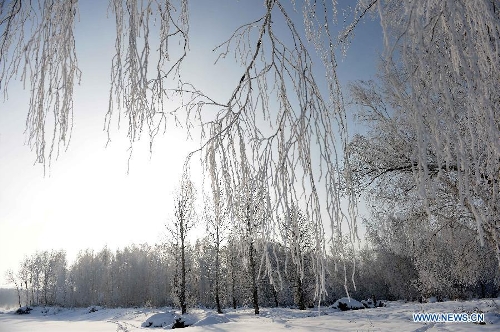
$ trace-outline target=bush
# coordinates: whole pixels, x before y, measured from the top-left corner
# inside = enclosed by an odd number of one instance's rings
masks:
[[[177,318],[175,321],[174,326],[173,324],[172,329],[179,328],[184,328],[190,326],[184,323],[186,322],[182,321],[182,318]]]
[[[17,309],[15,313],[18,314],[29,314],[32,309],[33,308],[28,307],[28,306],[24,307],[21,307]]]
[[[340,311],[345,311],[349,310],[349,309],[346,303],[340,302],[338,304],[338,309],[342,310]]]
[[[100,309],[102,308],[99,306],[92,306],[88,308],[88,313],[92,313],[96,312]]]

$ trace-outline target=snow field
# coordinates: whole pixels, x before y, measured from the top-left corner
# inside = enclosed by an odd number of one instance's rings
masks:
[[[454,301],[431,303],[419,303],[387,302],[387,307],[347,311],[341,311],[332,307],[315,308],[303,311],[286,308],[262,308],[260,316],[255,316],[251,308],[234,310],[226,309],[224,314],[216,314],[214,310],[204,309],[191,309],[188,314],[182,316],[190,332],[205,331],[229,332],[258,331],[423,331],[500,331],[500,299],[484,299],[460,302]],[[47,331],[55,332],[70,331],[79,332],[88,331],[107,332],[158,331],[170,328],[176,318],[181,317],[178,311],[170,308],[151,309],[147,308],[99,308],[94,312],[90,312],[89,308],[70,309],[54,307],[35,307],[29,315],[15,315],[13,310],[0,310],[0,331],[18,332]],[[414,323],[411,314],[418,312],[460,313],[485,312],[486,325],[481,325],[470,323]],[[148,325],[154,325],[159,327],[145,327]]]

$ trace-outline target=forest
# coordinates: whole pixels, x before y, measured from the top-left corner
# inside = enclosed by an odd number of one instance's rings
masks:
[[[317,277],[314,272],[314,233],[298,210],[291,230],[283,228],[280,241],[270,242],[243,230],[238,234],[224,224],[219,233],[219,243],[213,225],[207,224],[207,236],[198,239],[193,243],[185,242],[183,251],[177,237],[156,245],[133,245],[114,251],[104,247],[100,251],[82,250],[74,263],[68,264],[64,251],[41,251],[27,257],[21,262],[17,273],[8,275],[16,289],[20,306],[29,305],[84,307],[95,305],[111,307],[181,307],[181,300],[187,308],[200,307],[217,309],[247,307],[292,307],[300,309],[321,305],[329,305],[347,294],[358,299],[371,299],[421,301],[431,296],[444,300],[497,297],[500,284],[494,249],[479,244],[474,230],[441,226],[439,230],[418,229],[418,239],[413,236],[417,230],[410,224],[403,225],[395,217],[385,221],[384,226],[368,225],[368,242],[363,248],[338,256],[328,253],[324,273],[326,293],[318,304],[317,291]],[[183,285],[181,251],[184,252],[185,276]],[[256,285],[258,297],[254,299],[253,286]],[[247,251],[253,242],[253,257]],[[301,259],[300,267],[293,259]]]

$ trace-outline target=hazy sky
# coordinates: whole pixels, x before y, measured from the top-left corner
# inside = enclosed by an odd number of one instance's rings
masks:
[[[165,232],[164,226],[172,215],[172,194],[178,182],[186,155],[197,147],[197,141],[187,141],[184,129],[170,126],[167,134],[157,137],[151,157],[147,139],[134,145],[134,152],[130,165],[130,173],[126,175],[129,144],[125,130],[117,131],[115,121],[111,144],[106,148],[107,134],[103,131],[104,117],[108,106],[110,66],[114,50],[115,27],[111,13],[107,19],[107,1],[80,1],[80,18],[75,31],[79,67],[82,71],[82,84],[74,89],[74,126],[69,150],[61,153],[57,161],[53,162],[49,175],[44,177],[42,165],[34,165],[35,155],[25,143],[24,129],[29,95],[18,82],[11,82],[8,101],[0,104],[0,287],[4,282],[4,271],[10,268],[16,270],[20,261],[37,250],[66,249],[70,264],[79,250],[87,248],[101,249],[105,244],[112,249],[133,243],[156,242],[162,239]],[[229,37],[235,27],[261,16],[264,12],[263,1],[210,1],[190,0],[191,50],[183,69],[187,76],[196,77],[196,83],[221,93],[221,100],[227,100],[226,90],[231,92],[242,71],[229,60],[216,67],[212,65],[217,56],[210,51]],[[382,36],[379,24],[368,20],[359,30],[346,58],[340,64],[338,71],[342,83],[357,79],[370,79],[375,73],[375,62],[381,49]],[[200,169],[192,168],[194,181],[200,181]]]

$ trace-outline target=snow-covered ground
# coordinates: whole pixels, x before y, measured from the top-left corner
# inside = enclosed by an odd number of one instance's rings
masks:
[[[388,302],[386,307],[349,311],[340,311],[332,307],[321,308],[319,316],[317,308],[304,311],[282,308],[262,308],[260,316],[255,316],[252,309],[225,310],[224,314],[218,315],[213,310],[203,309],[191,309],[189,314],[183,316],[184,322],[190,326],[187,331],[236,331],[376,331],[500,331],[500,299],[484,299],[460,302],[453,301],[434,303],[416,303]],[[178,312],[169,308],[152,309],[146,308],[98,308],[94,313],[87,308],[68,309],[35,307],[30,314],[16,315],[13,310],[0,310],[0,331],[18,332],[23,331],[49,331],[53,332],[72,331],[78,332],[87,331],[120,331],[125,332],[170,329],[175,319],[179,317]],[[485,313],[486,324],[482,325],[471,323],[414,323],[412,313],[422,312],[431,313],[470,313],[479,311]]]

